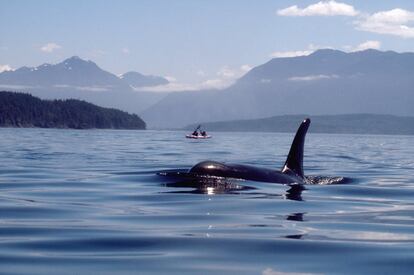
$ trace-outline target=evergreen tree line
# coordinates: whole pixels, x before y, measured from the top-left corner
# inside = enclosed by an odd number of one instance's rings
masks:
[[[0,91],[0,127],[25,127],[58,128],[89,129],[93,128],[102,129],[145,129],[146,125],[144,121],[135,114],[131,114],[115,109],[100,107],[84,101],[72,99],[62,100],[42,100],[29,94],[3,91]]]

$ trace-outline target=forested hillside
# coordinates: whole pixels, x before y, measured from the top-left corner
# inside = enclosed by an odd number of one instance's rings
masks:
[[[53,128],[63,128],[86,129],[94,128],[103,129],[145,129],[146,125],[144,121],[135,114],[131,114],[115,109],[100,107],[84,101],[72,99],[64,100],[43,100],[28,94],[2,91],[0,94],[0,127],[30,127]]]

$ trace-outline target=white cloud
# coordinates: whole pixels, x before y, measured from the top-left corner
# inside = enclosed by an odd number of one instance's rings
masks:
[[[227,79],[235,77],[237,73],[236,71],[232,69],[227,66],[223,66],[217,73],[217,75],[222,78],[227,78]]]
[[[345,16],[356,16],[359,12],[355,10],[353,6],[343,3],[337,2],[333,0],[329,1],[321,1],[315,4],[312,4],[302,9],[295,5],[277,11],[277,14],[281,16],[336,16],[340,15]]]
[[[253,67],[247,64],[245,64],[240,67],[240,68],[243,72],[247,72],[251,70]]]
[[[100,92],[109,91],[109,88],[110,90],[111,86],[100,86],[96,85],[92,86],[75,86],[64,84],[57,84],[52,86],[55,88],[68,89],[74,89],[82,91]]]
[[[357,30],[360,30],[382,34],[386,34],[398,36],[406,38],[414,38],[414,12],[402,9],[397,8],[391,10],[378,12],[371,15],[363,16],[362,19],[355,22]]]
[[[168,83],[169,84],[163,85],[154,86],[146,87],[137,87],[133,89],[136,91],[163,92],[175,92],[196,91],[210,89],[222,89],[227,87],[234,83],[234,80],[218,78],[214,79],[210,79],[197,83],[182,83],[177,81]]]
[[[59,49],[63,48],[59,45],[55,43],[48,43],[46,44],[39,49],[44,52],[50,53],[58,49]]]
[[[314,51],[312,50],[302,50],[300,51],[279,51],[273,52],[270,56],[270,57],[275,58],[280,58],[293,57],[302,56],[306,56],[312,53]]]
[[[79,90],[84,91],[101,92],[110,90],[107,88],[109,87],[98,86],[77,86],[76,89]]]
[[[8,64],[2,65],[0,63],[0,73],[6,71],[11,71],[13,70]]]
[[[234,82],[245,74],[252,69],[252,66],[248,65],[249,64],[246,64],[242,65],[238,68],[230,68],[229,66],[225,66],[220,69],[217,73],[218,78],[216,79],[210,79],[203,82],[203,85],[208,87],[209,88],[219,89],[223,89],[232,85]]]
[[[381,48],[381,42],[379,41],[369,40],[367,41],[362,43],[353,48],[351,48],[351,51],[357,52],[355,51],[361,51],[369,49],[377,49],[377,50]]]
[[[170,82],[176,82],[177,80],[175,77],[171,76],[164,76],[164,78],[168,80]]]
[[[155,86],[149,87],[141,87],[135,90],[143,91],[160,92],[175,92],[194,91],[214,89],[223,89],[231,85],[233,82],[226,81],[222,79],[211,79],[198,83],[180,83],[178,82],[174,83],[170,83],[166,85]]]
[[[313,81],[318,80],[329,79],[338,78],[339,76],[334,74],[332,75],[327,75],[322,74],[318,75],[314,75],[300,76],[296,76],[288,78],[289,81]]]
[[[131,53],[130,52],[130,50],[129,49],[125,47],[125,48],[122,49],[122,53],[127,54]]]
[[[234,79],[228,80],[230,79],[223,79],[217,78],[219,79],[210,79],[205,81],[201,83],[201,89],[223,89],[228,87],[233,84],[235,80]]]
[[[273,58],[285,58],[290,57],[305,56],[309,55],[315,51],[319,49],[327,49],[332,47],[326,46],[317,46],[313,44],[309,44],[307,48],[308,49],[302,50],[282,51],[276,51],[270,54],[270,57]]]
[[[228,87],[235,83],[235,81],[241,77],[246,73],[252,69],[252,66],[248,65],[249,64],[245,64],[237,68],[232,68],[228,66],[224,66],[216,72],[216,76],[218,77],[214,78],[205,80],[203,82],[196,84],[195,90],[208,89],[223,89]]]
[[[182,83],[174,81],[169,83],[165,85],[161,85],[145,87],[134,87],[132,88],[136,91],[159,92],[175,92],[194,91],[202,89],[200,84],[196,84]]]
[[[218,70],[216,74],[217,78],[207,79],[201,82],[195,83],[183,83],[179,82],[176,78],[169,76],[164,77],[171,82],[167,84],[149,87],[138,87],[133,90],[140,91],[165,92],[194,91],[212,89],[223,89],[228,87],[232,85],[236,80],[242,76],[247,72],[253,68],[249,65],[245,64],[237,68],[232,68],[228,66],[224,66]],[[205,72],[200,71],[196,73],[200,76],[200,72]]]

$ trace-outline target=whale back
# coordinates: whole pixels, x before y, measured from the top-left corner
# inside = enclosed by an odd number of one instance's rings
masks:
[[[282,173],[287,174],[298,176],[304,179],[303,164],[304,147],[305,137],[311,121],[308,117],[302,122],[297,131],[293,141],[286,161],[282,169]]]

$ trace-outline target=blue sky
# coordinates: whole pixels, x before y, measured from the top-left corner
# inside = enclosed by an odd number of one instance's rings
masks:
[[[68,57],[75,55],[94,61],[105,70],[118,74],[133,70],[143,73],[167,76],[177,84],[184,87],[217,86],[226,85],[253,67],[268,61],[273,57],[306,54],[319,48],[327,47],[351,51],[370,47],[401,52],[414,51],[414,0],[385,1],[377,0],[355,1],[283,1],[181,0],[115,1],[79,0],[63,1],[41,0],[0,0],[0,70],[17,68],[25,65],[37,66],[43,63],[57,63]]]

